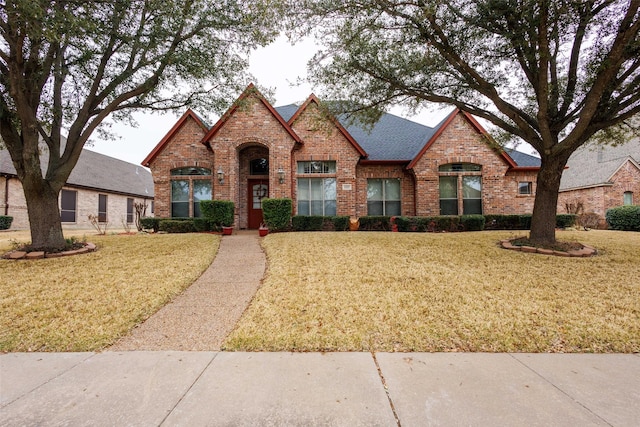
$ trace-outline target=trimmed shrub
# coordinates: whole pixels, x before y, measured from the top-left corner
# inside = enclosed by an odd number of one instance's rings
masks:
[[[349,227],[349,216],[309,216],[299,215],[293,217],[291,222],[293,231],[346,231]]]
[[[281,231],[289,229],[292,219],[292,200],[288,198],[266,198],[262,200],[263,221],[270,230],[275,231]]]
[[[574,214],[558,214],[556,217],[556,227],[561,228],[568,228],[573,226],[576,224],[578,215]]]
[[[607,210],[605,216],[609,228],[615,230],[636,231],[640,231],[640,206],[636,205],[628,205],[624,206],[616,207]]]
[[[209,219],[200,217],[196,218],[193,218],[193,222],[195,231],[200,232],[212,231],[213,227]]]
[[[153,230],[154,232],[158,232],[159,230],[159,223],[161,219],[162,218],[152,217],[144,217],[140,218],[140,224],[143,230]]]
[[[233,201],[225,200],[204,200],[200,202],[200,208],[202,215],[202,217],[208,220],[211,227],[219,231],[223,226],[230,227],[234,224],[234,212],[235,206]]]
[[[193,219],[161,219],[159,222],[159,231],[170,233],[187,233],[195,231],[194,223]]]
[[[11,216],[0,216],[0,230],[6,230],[10,228],[13,220],[13,217]]]
[[[391,231],[390,216],[364,216],[360,218],[360,225],[359,230],[364,231]]]
[[[522,230],[530,228],[531,219],[531,215],[501,215],[493,214],[491,215],[485,215],[485,229],[490,230]]]
[[[480,231],[484,230],[485,222],[485,217],[482,215],[464,215],[460,217],[460,224],[464,231]]]
[[[329,217],[335,231],[345,231],[349,230],[349,223],[350,217],[348,216],[331,216],[333,217]]]
[[[318,231],[322,229],[322,225],[324,221],[324,217],[320,216],[297,215],[292,217],[291,221],[292,229],[295,231]]]

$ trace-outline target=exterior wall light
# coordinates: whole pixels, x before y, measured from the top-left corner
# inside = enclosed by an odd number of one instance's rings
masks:
[[[219,167],[216,173],[219,184],[224,184],[224,173],[221,167]]]
[[[283,184],[285,179],[285,172],[283,168],[281,167],[280,167],[277,172],[280,184]]]

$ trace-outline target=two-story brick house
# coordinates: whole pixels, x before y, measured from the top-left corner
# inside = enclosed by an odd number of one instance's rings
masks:
[[[241,228],[257,228],[262,220],[261,201],[263,197],[292,198],[296,215],[346,215],[354,217],[369,215],[447,215],[489,213],[531,213],[533,206],[539,159],[516,151],[499,149],[472,115],[455,110],[435,127],[428,127],[387,113],[370,129],[332,117],[313,94],[300,106],[291,105],[274,108],[251,84],[227,112],[210,128],[191,109],[185,113],[141,164],[151,168],[155,187],[155,215],[161,217],[199,217],[199,200],[214,199],[234,200],[236,208],[235,225]]]

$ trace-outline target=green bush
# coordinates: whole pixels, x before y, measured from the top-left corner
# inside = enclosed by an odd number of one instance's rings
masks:
[[[349,223],[350,217],[348,216],[331,216],[333,217],[329,217],[333,225],[333,229],[336,231],[345,231],[349,230]]]
[[[197,217],[199,218],[193,218],[193,222],[195,231],[200,232],[212,231],[214,226],[212,225],[210,220],[207,218]]]
[[[153,230],[154,232],[158,232],[159,230],[159,223],[161,218],[153,217],[143,217],[141,218],[140,219],[140,224],[143,230]]]
[[[220,230],[223,226],[228,227],[232,226],[234,222],[234,212],[235,206],[233,201],[225,200],[204,200],[200,202],[200,208],[203,218],[206,218],[209,222],[210,226],[216,230]]]
[[[195,231],[194,225],[194,221],[191,219],[161,219],[159,222],[159,231],[170,233],[187,233]]]
[[[359,230],[364,231],[391,231],[390,216],[364,216],[359,218],[360,224]]]
[[[10,228],[13,220],[13,217],[11,216],[0,216],[0,230],[6,230]]]
[[[485,217],[482,215],[464,215],[460,217],[460,223],[464,231],[480,231],[484,230],[485,222]]]
[[[349,216],[308,216],[300,215],[298,216],[294,216],[291,221],[293,231],[346,231],[349,227]]]
[[[531,214],[521,215],[516,215],[512,214],[506,215],[493,214],[489,215],[485,215],[485,229],[490,230],[524,230],[530,228],[531,218]]]
[[[289,229],[292,219],[292,200],[288,198],[282,198],[278,199],[274,198],[266,198],[262,200],[263,221],[268,228],[273,231],[281,231]]]
[[[605,215],[606,221],[610,229],[630,231],[640,231],[640,206],[636,205],[628,205],[624,206],[616,207],[607,210]]]
[[[322,230],[324,222],[324,216],[314,216],[298,215],[293,217],[292,218],[291,222],[293,231],[318,231]]]
[[[568,228],[573,226],[576,224],[578,215],[574,214],[558,214],[556,217],[556,227],[561,228]]]

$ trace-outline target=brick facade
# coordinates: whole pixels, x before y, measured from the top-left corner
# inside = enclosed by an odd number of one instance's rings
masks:
[[[567,213],[567,205],[573,205],[582,204],[584,213],[596,213],[602,218],[600,226],[604,226],[604,218],[607,210],[613,207],[622,206],[624,203],[624,192],[632,192],[633,204],[640,205],[640,169],[628,159],[622,165],[605,184],[597,185],[586,188],[574,189],[559,192],[558,207],[557,205],[558,212]]]
[[[336,173],[314,174],[314,178],[336,178],[337,214],[358,217],[367,215],[367,179],[399,178],[401,191],[400,209],[402,215],[440,215],[439,188],[439,176],[473,174],[482,176],[482,213],[532,213],[537,168],[520,168],[505,154],[489,145],[489,139],[476,122],[463,113],[455,113],[432,140],[425,141],[425,149],[414,159],[392,161],[369,159],[361,147],[336,120],[326,114],[313,96],[286,122],[256,90],[247,90],[217,124],[207,131],[194,113],[188,111],[142,163],[152,169],[155,186],[156,216],[170,217],[171,189],[171,169],[178,167],[197,166],[210,168],[213,172],[212,199],[233,200],[236,207],[235,225],[241,228],[248,228],[248,179],[262,178],[268,181],[270,198],[292,198],[295,211],[298,199],[297,179],[312,176],[297,173],[297,163],[303,161],[330,161],[336,163]],[[439,166],[453,163],[470,163],[482,166],[478,172],[439,172]],[[267,176],[251,176],[249,168],[250,161],[261,158],[269,158],[269,172]],[[529,195],[518,195],[518,182],[531,182],[534,192]],[[224,174],[224,182],[219,185],[216,173],[220,169]],[[284,182],[280,182],[278,170],[284,171]],[[461,214],[463,202],[461,195],[459,201]]]

